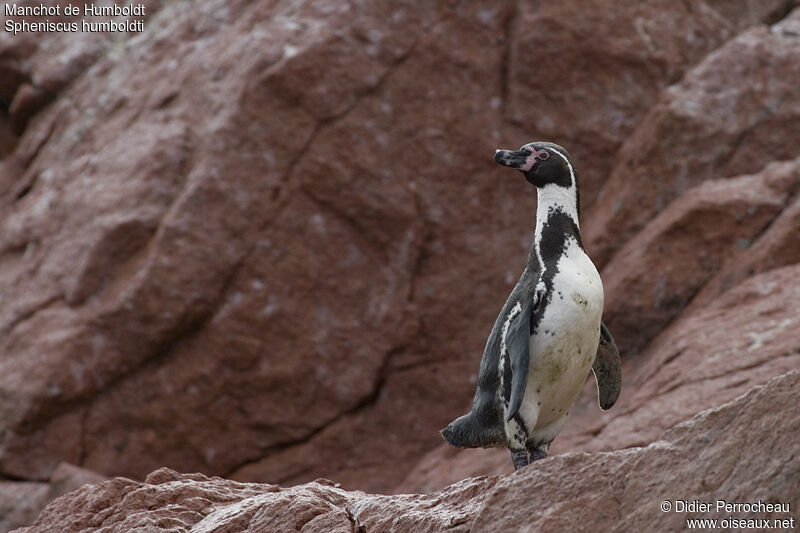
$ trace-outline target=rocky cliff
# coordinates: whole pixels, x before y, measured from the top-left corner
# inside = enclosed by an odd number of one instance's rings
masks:
[[[790,529],[800,502],[800,457],[797,453],[796,436],[800,428],[800,412],[794,407],[800,382],[800,371],[776,378],[719,408],[707,410],[673,427],[647,446],[602,453],[570,453],[553,457],[506,476],[468,478],[432,494],[387,496],[345,491],[334,483],[324,479],[290,488],[239,482],[160,469],[141,482],[120,478],[84,487],[60,498],[47,507],[34,525],[18,533],[102,531],[245,532],[301,532],[305,533],[410,532],[583,531],[589,523],[592,530],[623,531],[684,531],[691,519],[762,521]],[[726,504],[767,502],[788,504],[789,513],[782,506],[773,510],[717,511],[721,494]],[[694,501],[713,506],[711,510],[682,511]]]
[[[644,453],[670,428],[790,371],[800,364],[800,247],[796,236],[800,225],[800,11],[793,1],[670,2],[666,1],[291,2],[211,0],[203,3],[147,1],[143,33],[0,33],[0,500],[5,529],[29,523],[68,470],[78,485],[90,473],[141,480],[158,468],[287,486],[326,477],[342,485],[279,490],[157,471],[146,482],[114,480],[68,505],[134,490],[149,494],[197,483],[197,491],[232,491],[234,501],[300,491],[326,500],[338,521],[354,497],[374,511],[393,505],[410,512],[441,496],[441,520],[463,520],[450,506],[470,501],[464,520],[478,530],[504,486],[536,485],[534,473],[464,482],[436,496],[390,500],[344,492],[355,489],[379,493],[436,491],[472,475],[500,475],[511,471],[506,451],[454,451],[441,444],[437,430],[469,407],[484,340],[524,261],[534,221],[535,191],[492,162],[493,149],[548,138],[570,149],[582,181],[582,229],[587,249],[602,271],[606,294],[605,319],[622,350],[625,385],[617,407],[601,415],[588,385],[543,469],[554,486],[563,464],[636,473],[635,483],[658,483],[625,461]]]

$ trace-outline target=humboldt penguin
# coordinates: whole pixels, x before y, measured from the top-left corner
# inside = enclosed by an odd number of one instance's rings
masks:
[[[477,389],[471,412],[456,419],[440,432],[455,447],[506,447],[510,449],[514,468],[518,469],[546,456],[550,444],[565,425],[572,406],[591,370],[596,378],[600,408],[605,411],[614,405],[621,390],[621,367],[618,349],[608,329],[601,321],[604,301],[603,287],[598,271],[584,250],[579,229],[579,198],[578,181],[572,160],[564,148],[550,142],[532,142],[516,150],[496,150],[495,161],[503,165],[521,171],[528,182],[537,188],[538,198],[534,239],[524,271],[499,314],[488,338],[480,366]]]

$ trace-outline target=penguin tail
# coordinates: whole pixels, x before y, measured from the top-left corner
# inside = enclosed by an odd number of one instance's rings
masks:
[[[473,412],[471,412],[458,418],[452,422],[446,427],[439,432],[443,438],[451,445],[458,448],[470,448],[483,447],[490,444],[483,438],[481,426],[476,419]]]

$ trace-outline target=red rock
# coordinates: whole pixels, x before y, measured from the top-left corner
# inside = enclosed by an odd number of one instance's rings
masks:
[[[23,131],[29,118],[37,113],[72,82],[87,71],[106,51],[116,37],[102,32],[34,32],[24,31],[14,34],[3,31],[6,36],[0,46],[0,99],[10,105],[9,111],[13,120],[13,128],[18,136]],[[60,16],[6,16],[5,9],[0,15],[0,23],[5,28],[6,21],[35,23],[47,21],[51,23],[80,21],[83,17],[78,18],[65,16],[63,10],[70,2],[55,0],[46,5],[61,7]],[[140,4],[145,5],[145,20],[160,8],[160,1],[144,0]],[[96,17],[104,22],[108,18]]]
[[[56,469],[48,482],[0,481],[0,531],[6,532],[33,523],[37,516],[46,505],[58,497],[85,485],[105,480],[105,476],[62,462]]]
[[[150,474],[143,483],[119,478],[91,487],[84,487],[59,500],[47,508],[33,527],[22,529],[20,533],[57,528],[65,532],[102,527],[112,531],[127,531],[148,526],[169,527],[174,531],[277,531],[332,532],[369,531],[437,531],[456,526],[455,531],[467,531],[463,525],[478,511],[482,498],[496,480],[490,478],[470,479],[442,491],[434,502],[424,496],[408,495],[391,497],[344,491],[332,482],[323,479],[288,489],[272,485],[247,484],[195,474],[182,474],[166,469],[160,469]]]
[[[666,208],[622,248],[603,270],[603,284],[607,295],[603,319],[628,357],[634,357],[671,321],[678,316],[706,282],[743,248],[759,238],[766,228],[784,209],[792,192],[800,188],[800,161],[769,165],[765,170],[752,176],[707,181],[685,193]]]
[[[519,13],[507,24],[512,37],[508,57],[507,99],[503,108],[504,116],[522,132],[522,137],[551,139],[568,148],[578,167],[581,180],[581,201],[585,209],[591,207],[619,157],[615,152],[632,133],[666,86],[680,79],[686,71],[727,40],[746,28],[773,17],[785,7],[783,2],[761,2],[756,4],[740,1],[712,6],[664,1],[642,2],[634,1],[581,1],[519,4]],[[609,238],[616,238],[615,225],[602,228],[613,232]]]
[[[423,456],[400,484],[394,488],[394,493],[432,493],[447,485],[469,477],[485,475],[501,475],[510,474],[514,471],[508,450],[504,448],[490,448],[456,449],[444,443]]]
[[[47,483],[39,482],[0,481],[0,531],[6,532],[32,524],[45,505],[50,501],[47,497],[48,487]]]
[[[286,489],[273,485],[246,484],[195,474],[179,474],[166,468],[155,471],[143,483],[119,478],[77,490],[51,503],[31,527],[20,529],[18,533],[33,533],[57,530],[64,533],[99,528],[113,533],[148,528],[169,528],[173,531],[327,531],[465,531],[577,530],[589,523],[594,527],[617,530],[679,530],[693,517],[727,518],[730,513],[713,511],[693,513],[663,512],[660,507],[665,500],[692,499],[715,504],[717,499],[747,503],[759,501],[788,504],[794,510],[800,502],[800,457],[796,435],[800,428],[800,413],[794,408],[800,372],[795,371],[775,379],[719,408],[706,411],[675,427],[647,447],[606,453],[575,453],[547,459],[507,476],[465,479],[434,494],[385,496],[345,491],[325,479]],[[792,515],[785,513],[737,512],[736,518],[790,519]]]
[[[693,186],[705,180],[756,172],[772,161],[790,159],[797,155],[795,140],[800,136],[799,121],[792,118],[800,115],[800,101],[796,88],[800,83],[800,75],[794,67],[800,60],[800,13],[793,12],[786,19],[771,27],[762,26],[754,27],[726,43],[689,71],[681,82],[665,90],[628,139],[615,158],[616,163],[590,215],[591,224],[585,226],[584,238],[597,264],[603,265],[639,230],[674,199]]]
[[[500,53],[491,36],[502,20],[500,10],[483,22],[474,9],[426,34],[436,18],[416,10],[368,11],[351,20],[353,35],[333,31],[337,23],[311,7],[296,16],[304,22],[296,27],[265,3],[236,24],[208,26],[217,34],[197,49],[170,45],[191,37],[192,26],[172,12],[161,17],[166,26],[140,47],[95,62],[91,78],[79,78],[69,87],[70,105],[58,100],[30,125],[20,144],[20,159],[31,161],[10,190],[26,191],[3,222],[3,250],[11,267],[2,274],[5,305],[0,313],[5,334],[3,389],[19,400],[5,422],[15,428],[2,445],[0,464],[11,475],[45,480],[59,460],[70,460],[100,471],[139,476],[160,465],[224,473],[297,445],[294,456],[320,462],[298,470],[261,472],[270,479],[354,469],[349,459],[356,441],[316,442],[318,450],[338,448],[334,461],[301,451],[318,435],[369,436],[357,465],[375,471],[397,469],[392,476],[367,476],[377,488],[386,488],[403,476],[420,452],[438,441],[437,428],[458,404],[448,392],[456,383],[467,397],[469,384],[449,377],[463,349],[447,328],[419,336],[420,324],[448,311],[461,297],[459,278],[474,279],[493,262],[478,250],[498,229],[481,223],[498,204],[477,202],[494,188],[494,181],[441,183],[451,164],[463,157],[461,172],[492,174],[491,143],[477,132],[490,130],[497,117],[483,104],[492,98],[496,86],[472,85],[473,94],[452,106],[452,85],[499,72]],[[406,404],[407,382],[414,382],[422,417],[409,411],[402,420],[390,416]],[[429,379],[428,346],[440,343],[441,378]],[[272,24],[259,43],[237,37],[256,21]],[[460,138],[444,140],[439,124],[462,120]],[[523,249],[509,223],[497,243]],[[387,436],[369,428],[380,420],[402,423]],[[484,342],[477,326],[488,318],[468,316],[475,346]],[[425,86],[417,80],[436,65],[451,65]],[[309,93],[296,93],[296,79],[314,71]],[[481,295],[505,291],[502,272],[490,287],[476,289]],[[420,154],[420,160],[380,159],[380,154]],[[400,392],[373,412],[372,403],[383,402],[382,389]],[[218,6],[192,15],[201,26]],[[370,42],[357,57],[343,52],[361,45]],[[420,257],[423,238],[436,250]],[[138,64],[147,64],[151,79],[145,82]],[[444,258],[444,242],[460,251]],[[73,158],[64,165],[54,165],[66,152]],[[363,73],[342,83],[341,73]],[[449,328],[463,329],[463,314]],[[465,202],[477,205],[472,212],[459,209]],[[420,438],[404,443],[410,429]],[[471,149],[480,137],[485,151]]]
[[[692,301],[690,309],[697,309],[709,304],[727,289],[749,276],[782,266],[800,263],[800,247],[795,246],[798,230],[800,230],[800,197],[795,193],[793,202],[780,213],[758,239],[753,242],[743,242],[740,250],[726,261],[718,273],[709,281]]]
[[[582,4],[516,7],[513,2],[444,3],[422,8],[414,2],[381,2],[356,6],[330,1],[299,5],[215,0],[190,11],[182,3],[148,2],[147,30],[143,35],[33,34],[0,42],[0,99],[10,104],[25,84],[56,93],[48,106],[33,106],[22,136],[11,135],[8,112],[0,111],[0,139],[9,139],[0,170],[0,443],[0,472],[9,477],[44,482],[64,460],[107,474],[140,478],[160,466],[261,481],[301,483],[324,474],[350,487],[389,492],[439,440],[437,430],[468,405],[482,347],[493,319],[522,265],[533,227],[534,190],[494,166],[490,155],[496,146],[522,144],[534,135],[551,136],[580,156],[588,206],[617,149],[662,89],[734,33],[771,15],[783,1],[732,2],[714,12],[704,6],[688,17],[683,4],[604,6],[595,11]],[[557,89],[532,77],[543,60],[549,58],[595,58],[568,71],[573,83]],[[558,99],[552,122],[528,126],[544,95]],[[766,51],[775,35],[753,29],[763,55],[791,53],[790,42]],[[553,18],[542,39],[524,25]],[[563,20],[570,20],[582,33],[564,32]]]
[[[91,484],[106,480],[107,477],[92,471],[75,466],[68,463],[61,463],[55,469],[49,480],[49,485],[48,498],[52,499],[77,489],[85,485]]]

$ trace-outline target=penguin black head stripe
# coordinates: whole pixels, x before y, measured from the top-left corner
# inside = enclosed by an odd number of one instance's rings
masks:
[[[538,195],[534,240],[525,269],[497,318],[487,341],[479,372],[478,385],[471,412],[458,418],[441,431],[451,445],[458,447],[508,446],[516,469],[546,456],[549,444],[561,430],[589,372],[593,371],[597,382],[600,407],[605,410],[613,406],[620,392],[621,375],[619,354],[610,332],[601,321],[604,297],[599,274],[583,248],[579,227],[578,175],[566,150],[552,142],[534,142],[523,145],[519,150],[496,150],[495,162],[523,172],[527,181],[537,187]]]
[[[527,180],[536,187],[540,188],[552,183],[564,187],[570,187],[574,184],[575,176],[573,166],[566,151],[561,147],[552,143],[536,142],[526,144],[516,151],[504,150],[497,150],[495,154],[495,161],[505,166],[517,169],[523,172]]]
[[[566,150],[557,144],[546,142],[533,142],[522,146],[519,150],[496,150],[495,161],[502,165],[522,171],[527,181],[539,189],[551,184],[567,188],[574,187],[577,214],[580,215],[580,199],[577,178],[572,161]]]

